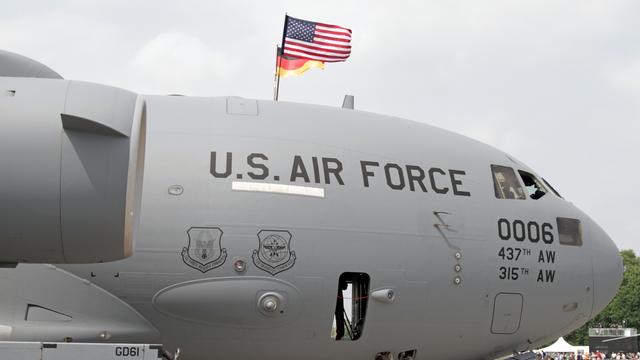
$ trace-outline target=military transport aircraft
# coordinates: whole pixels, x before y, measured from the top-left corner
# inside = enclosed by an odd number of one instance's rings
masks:
[[[113,87],[64,79],[41,63],[12,53],[0,52],[0,260],[0,341],[156,342],[168,349],[181,348],[183,359],[487,359],[531,349],[579,327],[603,309],[616,293],[622,277],[621,259],[613,242],[592,219],[565,199],[533,169],[501,151],[472,139],[421,123],[349,109],[229,97],[143,96]]]

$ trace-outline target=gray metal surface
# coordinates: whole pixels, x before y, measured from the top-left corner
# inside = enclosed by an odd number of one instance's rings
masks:
[[[354,108],[354,96],[352,95],[345,95],[343,100],[342,107],[342,108],[346,109],[350,109],[353,110]]]
[[[31,342],[6,342],[0,341],[0,358],[4,359],[19,360],[60,360],[81,359],[104,360],[156,360],[161,358],[162,347],[156,345],[140,344],[120,344],[78,343],[53,343]]]
[[[154,342],[158,337],[158,330],[146,319],[123,300],[86,280],[50,265],[21,264],[15,269],[0,269],[0,281],[2,288],[0,295],[0,324],[8,329],[1,335],[0,340],[59,341],[100,341],[106,339],[116,342]]]
[[[128,152],[126,173],[118,159],[93,182],[117,175],[127,184],[127,213],[133,234],[133,256],[119,261],[59,267],[103,291],[91,295],[46,265],[20,264],[17,268],[0,269],[0,323],[8,340],[60,339],[77,334],[84,341],[98,341],[105,332],[120,335],[116,341],[136,341],[142,334],[170,348],[182,348],[184,358],[339,359],[372,359],[378,354],[417,353],[420,358],[459,359],[491,358],[533,348],[577,328],[595,315],[612,299],[622,278],[621,259],[613,242],[594,221],[569,202],[549,192],[540,198],[500,199],[495,196],[491,165],[501,165],[535,174],[533,170],[490,146],[435,127],[397,118],[337,108],[247,99],[146,96],[138,99],[141,121],[136,135],[113,123],[111,127],[141,145]],[[32,231],[41,237],[27,249],[58,251],[60,225],[45,215],[55,210],[57,188],[84,181],[82,172],[59,179],[59,156],[36,141],[60,148],[47,129],[61,130],[58,91],[33,100],[39,107],[5,105],[11,101],[0,97],[1,113],[7,124],[19,129],[26,121],[33,133],[24,129],[2,138],[1,147],[29,137],[20,158],[3,154],[0,160],[20,170],[0,178],[13,186],[2,188],[0,196],[10,199],[15,208],[0,205],[10,219],[0,229],[15,229],[1,235],[2,254],[25,242],[9,235]],[[345,272],[368,274],[370,286],[362,336],[354,341],[336,341],[331,338],[339,276]],[[79,191],[77,212],[63,221],[77,221],[88,247],[77,252],[93,255],[92,242],[103,238],[102,230],[88,231],[102,219],[98,213],[85,218],[78,212],[112,202],[109,190],[101,198]],[[27,301],[41,307],[73,317],[67,328],[46,320],[34,325],[20,318]],[[559,244],[558,217],[580,220],[582,246]],[[63,81],[0,78],[0,85],[21,84],[24,89],[64,87]],[[91,149],[100,160],[119,152],[102,146],[88,137],[82,148]],[[24,188],[20,180],[42,190],[29,194],[10,190]],[[99,310],[100,316],[87,316],[83,323],[75,320]],[[79,163],[77,170],[90,170],[90,164]],[[35,211],[37,203],[50,210]],[[41,156],[31,155],[31,145]],[[3,261],[20,260],[6,256]]]
[[[34,60],[21,55],[9,52],[4,50],[0,50],[0,76],[11,77],[24,77],[39,78],[62,79],[62,77],[50,68]]]
[[[133,250],[133,238],[136,175],[139,147],[145,142],[140,138],[143,104],[136,94],[120,89],[94,84],[62,80],[0,77],[0,88],[10,90],[12,95],[0,97],[3,130],[0,134],[0,166],[6,170],[0,173],[0,182],[3,188],[0,211],[3,215],[0,219],[0,262],[33,262],[68,263],[110,261],[130,256]]]

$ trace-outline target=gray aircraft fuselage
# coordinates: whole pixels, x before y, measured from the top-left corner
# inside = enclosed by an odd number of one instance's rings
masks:
[[[545,195],[500,199],[492,164],[528,173],[543,181],[530,168],[495,148],[436,127],[397,118],[338,108],[227,97],[140,96],[136,98],[139,138],[136,174],[139,191],[128,215],[134,217],[132,255],[121,260],[82,264],[24,264],[0,270],[0,340],[162,342],[167,349],[180,348],[184,359],[258,358],[263,359],[374,359],[376,354],[388,352],[396,359],[404,352],[416,350],[418,359],[480,359],[531,349],[579,327],[602,310],[616,293],[622,274],[620,255],[614,243],[594,221],[545,185]],[[100,187],[112,164],[93,172],[93,163],[83,158],[81,147],[110,135],[72,124],[67,106],[50,116],[62,137],[63,171],[59,186],[63,189],[62,212],[70,201]],[[332,338],[339,280],[345,272],[369,278],[368,290],[354,302],[365,304],[357,339],[338,341]],[[24,93],[35,107],[52,96],[41,89],[70,83],[59,79],[29,79],[0,77],[0,90],[15,89],[15,94],[0,100],[3,127],[10,127],[20,111],[36,111],[10,104]],[[80,158],[78,177],[86,178],[86,189],[64,201],[66,135]],[[2,162],[13,164],[14,178],[0,176],[5,182],[36,181],[21,174],[21,154],[8,154],[5,147]],[[79,208],[79,215],[112,198],[105,192]],[[89,216],[82,226],[100,228],[100,216]],[[73,135],[83,131],[96,132],[81,141]],[[13,137],[39,131],[34,124],[31,130],[17,131]],[[574,226],[579,242],[565,234]],[[60,156],[53,152],[32,156]],[[528,186],[517,176],[521,189]],[[6,186],[1,194],[10,199]]]

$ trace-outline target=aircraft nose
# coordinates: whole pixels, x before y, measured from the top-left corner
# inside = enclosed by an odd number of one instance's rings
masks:
[[[592,222],[590,227],[593,247],[592,258],[594,282],[594,299],[592,317],[596,315],[606,307],[616,294],[621,283],[623,275],[623,265],[622,258],[616,245],[600,226]]]

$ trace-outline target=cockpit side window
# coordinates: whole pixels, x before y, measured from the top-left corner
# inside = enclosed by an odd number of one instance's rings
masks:
[[[494,189],[496,198],[503,199],[526,199],[524,191],[522,188],[514,171],[511,167],[496,165],[491,165],[494,184]]]
[[[571,218],[557,217],[557,224],[559,236],[559,240],[560,244],[565,245],[578,246],[582,246],[582,229],[580,220]]]
[[[519,170],[520,176],[525,186],[527,193],[530,198],[535,200],[539,199],[545,195],[548,191],[540,181],[532,174],[525,171]]]

